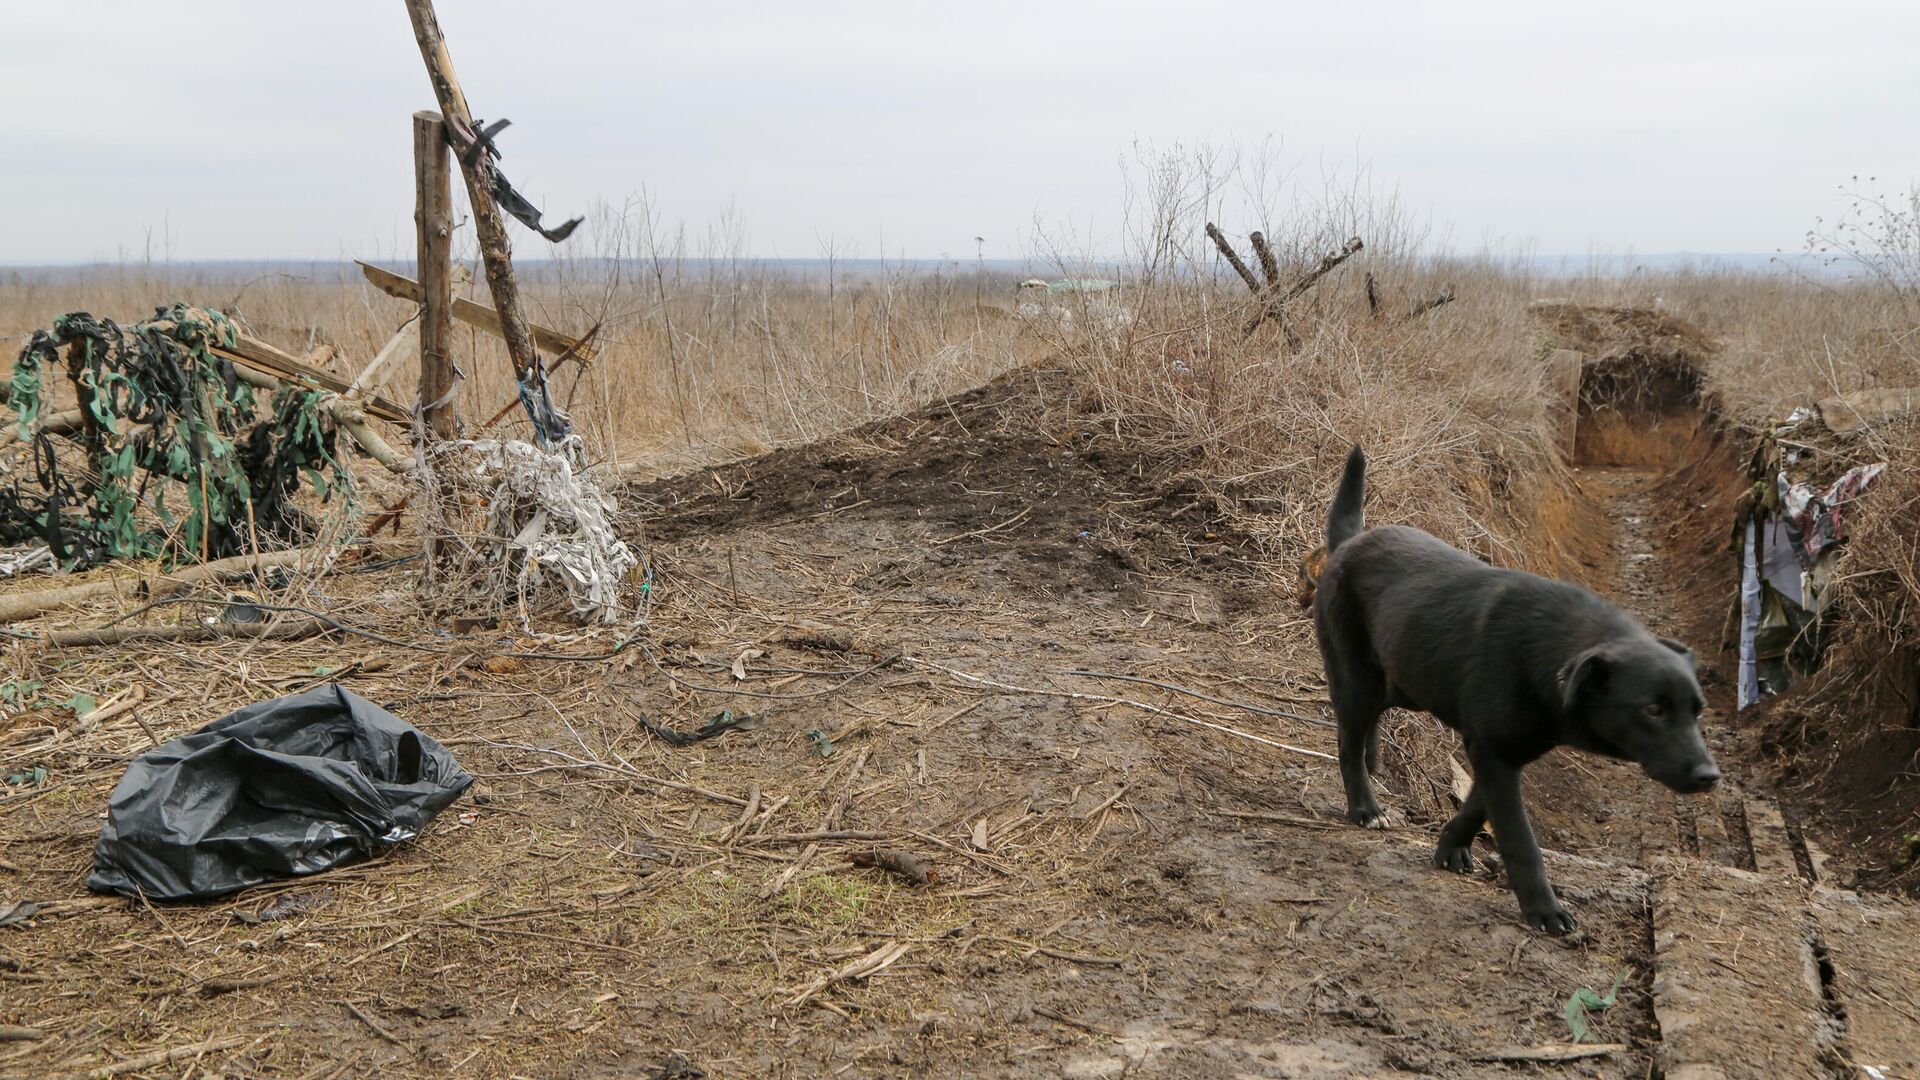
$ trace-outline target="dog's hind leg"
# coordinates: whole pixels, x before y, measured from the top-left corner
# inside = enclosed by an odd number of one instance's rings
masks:
[[[1352,822],[1367,828],[1386,828],[1386,822],[1374,795],[1370,775],[1377,763],[1378,721],[1385,707],[1385,680],[1376,673],[1348,669],[1331,680],[1331,694],[1337,723],[1339,765],[1348,806],[1347,815]]]

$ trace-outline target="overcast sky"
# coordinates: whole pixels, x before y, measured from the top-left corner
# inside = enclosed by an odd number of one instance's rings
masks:
[[[1285,140],[1281,158],[1309,175],[1359,162],[1459,249],[1529,247],[1539,252],[1750,252],[1789,248],[1854,173],[1902,187],[1920,171],[1920,3],[1478,3],[958,2],[682,2],[439,0],[439,15],[474,112],[515,121],[502,140],[507,175],[554,219],[645,190],[663,219],[703,231],[731,207],[755,256],[814,257],[827,237],[858,256],[971,257],[979,234],[988,258],[1026,255],[1038,219],[1104,243],[1120,212],[1122,155],[1130,144]],[[300,3],[254,0],[5,0],[0,6],[0,263],[74,262],[169,253],[176,259],[376,256],[411,251],[410,113],[433,103],[401,0]],[[517,229],[517,251],[542,256],[546,242]]]

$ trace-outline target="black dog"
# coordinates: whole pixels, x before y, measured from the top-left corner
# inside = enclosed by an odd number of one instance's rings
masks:
[[[1705,705],[1686,646],[1653,635],[1623,610],[1582,588],[1517,571],[1493,568],[1418,529],[1388,525],[1363,532],[1365,457],[1357,446],[1350,454],[1325,529],[1327,558],[1314,601],[1316,628],[1338,723],[1339,759],[1350,821],[1369,828],[1385,827],[1368,776],[1377,769],[1378,716],[1389,706],[1428,711],[1461,734],[1475,781],[1464,806],[1441,830],[1435,864],[1461,873],[1472,869],[1470,845],[1488,818],[1523,915],[1535,929],[1564,934],[1574,923],[1550,887],[1521,799],[1520,770],[1558,745],[1636,762],[1652,778],[1681,793],[1712,789],[1721,775],[1702,737],[1698,717]]]

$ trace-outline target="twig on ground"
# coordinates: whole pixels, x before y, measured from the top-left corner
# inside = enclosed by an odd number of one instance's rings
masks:
[[[1332,721],[1262,706],[1220,698],[1175,684],[1138,676],[1088,670],[1067,670],[1064,674],[1075,676],[1109,679],[1142,683],[1228,707],[1261,715],[1274,716],[1330,728],[1337,727]]]
[[[385,1028],[350,1000],[341,999],[339,1003],[345,1007],[354,1017],[362,1022],[383,1040],[393,1045],[405,1048],[407,1044]]]
[[[1027,518],[1033,509],[1030,505],[1013,516],[995,525],[931,541],[933,546],[941,546],[964,539],[988,535],[1001,531],[1019,523]]]
[[[46,631],[37,638],[55,647],[76,648],[144,642],[199,642],[243,638],[285,640],[314,636],[328,629],[328,623],[319,619],[252,623],[183,624],[164,626],[107,627],[85,629]]]
[[[545,754],[563,759],[565,764],[522,771],[514,775],[529,775],[540,772],[574,769],[585,769],[603,771],[635,781],[698,794],[713,800],[742,807],[747,806],[747,800],[685,783],[652,776],[625,764],[610,764],[603,761],[579,758],[556,749],[520,743],[499,742],[482,737],[476,739],[479,743],[497,748],[520,750],[525,752]]]
[[[1040,1006],[1033,1006],[1031,1010],[1034,1014],[1067,1026],[1100,1036],[1117,1039],[1121,1037],[1118,1032],[1079,1020]]]
[[[937,670],[964,681],[1014,693],[1061,697],[1073,700],[1096,701],[1127,706],[1292,753],[1324,760],[1337,761],[1336,755],[1284,743],[1225,725],[1189,716],[1136,700],[1106,695],[1023,686],[972,674],[941,664],[902,654],[899,658],[903,662]]]
[[[911,942],[898,941],[884,944],[870,953],[837,970],[816,979],[784,1003],[787,1008],[794,1008],[806,1003],[830,987],[838,983],[869,977],[898,961],[911,947]]]
[[[189,1058],[196,1058],[207,1054],[238,1047],[250,1041],[246,1036],[229,1036],[190,1044],[140,1055],[104,1065],[71,1069],[50,1075],[48,1080],[87,1080],[91,1078],[108,1077],[143,1071]]]

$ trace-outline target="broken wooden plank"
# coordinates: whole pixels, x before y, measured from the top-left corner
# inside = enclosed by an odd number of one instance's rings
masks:
[[[419,304],[425,294],[419,282],[389,270],[363,262],[357,261],[370,284],[393,297]],[[571,353],[585,362],[591,361],[598,349],[591,343],[535,323],[528,323],[536,345],[553,353]],[[503,336],[499,315],[494,309],[457,296],[453,302],[453,318],[496,336]]]
[[[1769,801],[1760,799],[1747,799],[1744,805],[1748,832],[1756,871],[1797,877],[1800,872],[1783,816],[1777,806]]]
[[[233,347],[210,346],[211,352],[236,364],[269,374],[288,382],[309,382],[320,388],[344,395],[350,388],[350,384],[336,375],[315,367],[263,341],[242,334],[237,336]],[[403,423],[409,420],[409,411],[389,400],[375,395],[364,399],[369,414],[392,422]]]
[[[1653,912],[1654,952],[1653,1005],[1661,1036],[1659,1063],[1668,1077],[1827,1077],[1824,1061],[1835,1035],[1825,1006],[1803,890],[1798,879],[1711,865],[1686,858],[1661,857],[1654,860]]]
[[[1872,901],[1850,892],[1815,889],[1812,906],[1831,977],[1831,990],[1846,1019],[1846,1054],[1865,1076],[1870,1065],[1883,1077],[1920,1077],[1920,911],[1905,903]]]

